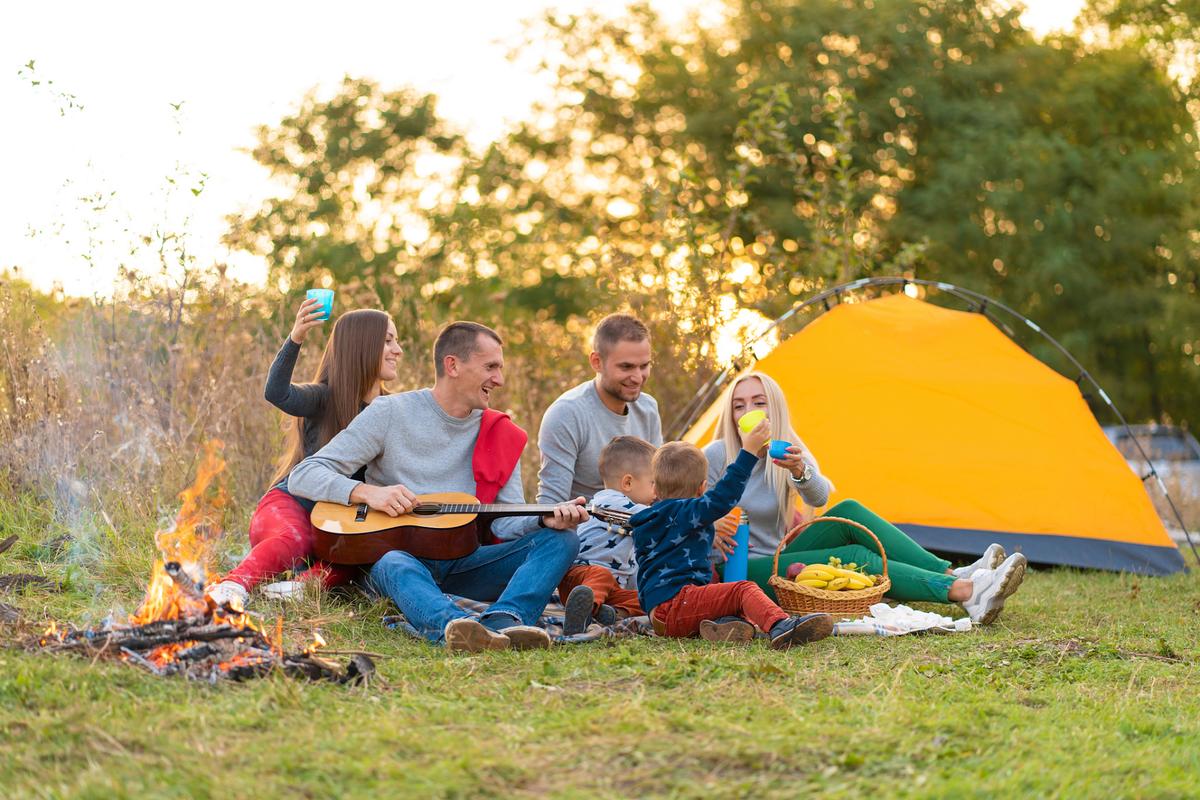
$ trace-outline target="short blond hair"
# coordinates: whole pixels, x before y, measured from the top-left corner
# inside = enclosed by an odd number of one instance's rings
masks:
[[[677,441],[665,444],[657,450],[652,461],[652,468],[656,494],[661,499],[691,498],[697,496],[702,485],[707,478],[708,462],[702,451],[692,443]]]

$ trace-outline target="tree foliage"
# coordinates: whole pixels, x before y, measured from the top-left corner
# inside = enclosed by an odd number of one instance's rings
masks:
[[[655,326],[657,355],[674,366],[659,391],[678,406],[714,367],[719,327],[749,308],[772,318],[815,288],[867,275],[903,273],[961,283],[1013,305],[1059,336],[1133,417],[1200,419],[1200,305],[1196,301],[1200,247],[1200,161],[1187,92],[1143,44],[1126,35],[1088,46],[1076,36],[1032,37],[1006,3],[956,0],[729,0],[724,24],[670,29],[645,5],[616,20],[589,15],[550,15],[531,34],[551,46],[544,66],[557,76],[557,99],[479,154],[434,116],[432,98],[350,79],[332,100],[306,99],[298,114],[262,131],[255,157],[291,183],[291,193],[234,225],[230,240],[268,254],[277,272],[297,277],[326,269],[339,283],[356,277],[404,319],[429,322],[470,315],[508,327],[517,355],[535,365],[539,354],[555,359],[578,351],[589,320],[619,306],[631,306]],[[1111,0],[1112,9],[1143,6]]]

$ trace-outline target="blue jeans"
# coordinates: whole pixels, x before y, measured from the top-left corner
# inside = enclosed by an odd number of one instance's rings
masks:
[[[482,601],[495,601],[479,618],[481,623],[497,629],[517,624],[536,625],[551,595],[576,557],[580,543],[574,531],[539,529],[513,541],[481,547],[466,557],[453,560],[422,559],[401,551],[388,552],[370,570],[369,581],[379,591],[389,596],[420,635],[433,642],[442,642],[445,627],[452,619],[475,616],[458,607],[447,597],[447,593]]]

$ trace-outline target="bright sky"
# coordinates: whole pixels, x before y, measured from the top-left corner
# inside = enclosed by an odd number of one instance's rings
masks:
[[[388,88],[406,84],[440,96],[440,112],[480,144],[495,137],[547,90],[548,78],[534,73],[532,59],[506,61],[509,45],[518,40],[522,21],[548,9],[617,8],[616,0],[440,0],[436,2],[244,2],[174,3],[160,2],[38,2],[7,4],[0,20],[0,152],[4,153],[4,190],[0,195],[0,271],[15,268],[41,288],[58,286],[75,295],[106,294],[133,234],[149,233],[157,226],[176,231],[187,217],[192,250],[200,261],[227,260],[241,279],[260,280],[264,267],[253,258],[232,258],[219,244],[226,214],[254,206],[273,191],[263,171],[242,149],[253,145],[253,127],[281,119],[314,85],[330,90],[347,74],[375,79]],[[1083,0],[1031,0],[1025,23],[1039,32],[1069,27]],[[653,5],[673,21],[712,0],[654,0]],[[209,176],[199,199],[190,195],[195,179],[169,194],[165,177],[181,171]],[[94,214],[78,197],[103,195],[106,211]],[[82,109],[71,108],[63,93],[73,96]],[[32,77],[22,66],[35,60]]]

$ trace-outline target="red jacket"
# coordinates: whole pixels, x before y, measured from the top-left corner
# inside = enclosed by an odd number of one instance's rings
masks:
[[[476,495],[481,503],[492,503],[518,466],[520,457],[528,438],[526,432],[518,426],[504,413],[491,409],[484,409],[479,432],[473,453],[472,469],[476,484]],[[483,536],[485,544],[492,544],[498,541],[489,531]]]

